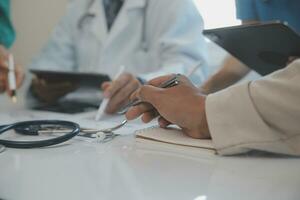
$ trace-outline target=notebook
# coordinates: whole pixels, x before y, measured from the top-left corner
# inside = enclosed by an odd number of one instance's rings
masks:
[[[211,140],[207,139],[196,139],[189,137],[182,132],[179,128],[173,127],[172,127],[165,129],[155,126],[153,127],[148,128],[140,130],[139,130],[135,132],[136,136],[136,140],[139,141],[147,140],[176,145],[184,146],[188,147],[201,148],[206,149],[215,150]]]

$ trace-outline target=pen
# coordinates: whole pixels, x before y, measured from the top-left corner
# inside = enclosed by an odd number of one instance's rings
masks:
[[[12,92],[11,97],[13,103],[16,103],[17,102],[16,85],[15,68],[13,55],[11,54],[9,54],[8,59],[8,78],[9,88],[11,91]]]
[[[104,115],[105,111],[106,108],[108,103],[109,103],[109,98],[104,98],[99,106],[95,119],[97,121]],[[120,66],[118,73],[116,74],[112,81],[116,80],[120,75],[124,72],[125,68],[124,66]]]
[[[199,62],[192,67],[188,72],[186,75],[189,79],[198,69],[200,67],[203,65],[203,62],[201,61]]]
[[[178,73],[177,75],[158,86],[158,87],[163,88],[167,88],[175,86],[179,84],[178,77],[180,76]],[[141,101],[137,100],[133,100],[121,108],[117,113],[120,114],[125,114],[128,110],[130,107],[135,106],[141,103]],[[196,72],[198,68],[202,66],[203,62],[201,61],[196,63],[187,73],[187,77],[189,78]]]
[[[178,85],[179,83],[179,79],[178,81],[180,74],[176,74],[175,76],[159,85],[158,87],[161,88],[170,88]],[[128,104],[127,104],[125,108],[127,113],[127,111],[130,107],[135,106],[139,104],[144,103],[140,100],[134,100],[132,101]]]

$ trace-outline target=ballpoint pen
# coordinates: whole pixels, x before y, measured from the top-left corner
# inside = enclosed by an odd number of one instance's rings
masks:
[[[8,59],[8,78],[9,88],[12,93],[11,96],[12,102],[15,103],[17,102],[16,85],[15,68],[13,55],[11,54],[9,54]]]
[[[179,80],[180,74],[176,74],[175,76],[168,80],[162,83],[157,87],[161,88],[170,88],[178,85],[180,81]],[[135,106],[139,104],[144,103],[140,100],[136,100],[138,99],[134,100],[128,103],[124,108],[124,110],[118,112],[127,112],[127,111],[130,107]]]
[[[179,84],[179,79],[178,81],[179,74],[177,74],[177,75],[158,86],[158,87],[163,88],[167,88],[175,86]],[[137,105],[141,103],[141,101],[135,100],[136,101],[131,101],[120,109],[117,113],[120,114],[124,114],[128,111],[130,107]],[[203,63],[201,60],[200,62],[196,62],[198,63],[192,67],[191,68],[186,74],[189,79],[197,70],[197,69],[203,65]]]
[[[95,119],[97,121],[104,115],[105,111],[106,108],[109,102],[109,98],[104,98],[102,101],[102,102],[99,106]],[[120,75],[124,72],[125,68],[124,66],[120,66],[120,68],[118,72],[115,76],[112,81],[116,80]]]

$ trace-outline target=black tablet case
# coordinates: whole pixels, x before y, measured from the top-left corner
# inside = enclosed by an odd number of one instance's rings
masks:
[[[262,75],[266,75],[280,69],[284,68],[288,61],[289,56],[300,56],[300,36],[290,28],[284,24],[280,23],[270,23],[266,24],[244,25],[213,29],[204,31],[204,35],[227,51],[249,67]]]
[[[91,73],[69,72],[51,71],[45,70],[31,70],[29,71],[38,77],[46,79],[61,81],[59,80],[70,81],[80,86],[78,87],[84,87],[99,88],[100,89],[101,84],[105,81],[110,81],[109,76],[104,74]],[[62,99],[50,105],[46,105],[41,102],[36,104],[37,105],[32,105],[31,109],[37,110],[48,111],[73,114],[84,112],[97,109],[101,101],[98,101],[94,103],[86,102],[70,101]]]
[[[80,86],[84,86],[95,87],[100,88],[101,84],[105,81],[109,81],[110,79],[108,75],[96,73],[91,73],[71,72],[56,71],[42,70],[30,70],[30,72],[40,78],[60,81],[70,81],[80,85]]]

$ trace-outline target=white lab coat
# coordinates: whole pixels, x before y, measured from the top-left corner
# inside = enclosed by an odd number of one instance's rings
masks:
[[[202,78],[205,71],[205,45],[204,38],[202,34],[203,26],[203,21],[192,0],[126,0],[110,31],[108,33],[106,22],[105,14],[102,0],[73,0],[69,4],[66,14],[56,28],[48,43],[34,60],[31,66],[34,69],[39,69],[104,73],[112,76],[117,72],[120,65],[125,65],[127,71],[146,79],[149,79],[159,75],[174,73],[187,73],[191,67],[201,60],[204,63],[202,69],[198,71],[198,76],[193,78],[198,79],[200,75]],[[95,17],[87,17],[83,20],[83,16],[88,13]]]

